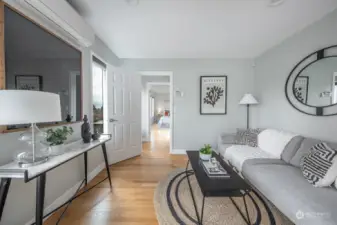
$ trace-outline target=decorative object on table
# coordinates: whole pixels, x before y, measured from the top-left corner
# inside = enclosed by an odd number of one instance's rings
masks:
[[[248,93],[249,94],[245,94],[242,98],[239,103],[241,105],[246,105],[247,107],[247,129],[249,129],[249,109],[250,105],[254,105],[259,103],[258,102],[253,95]]]
[[[208,177],[213,178],[229,178],[230,176],[227,172],[217,161],[214,163],[213,163],[210,161],[202,161],[202,163],[201,163],[205,171],[208,176]]]
[[[50,155],[59,155],[64,153],[64,141],[66,141],[68,136],[74,133],[72,127],[63,126],[62,128],[50,129],[47,130],[47,139],[46,139],[50,146]]]
[[[27,167],[39,164],[47,161],[48,157],[42,154],[42,152],[37,150],[38,144],[46,138],[46,133],[39,130],[35,123],[62,121],[59,95],[52,93],[36,91],[18,90],[0,90],[0,103],[2,107],[0,109],[0,125],[23,124],[31,124],[30,129],[21,135],[19,140],[25,141],[29,144],[30,149],[20,153],[15,157],[21,167]]]
[[[87,115],[84,115],[83,122],[84,120],[84,122],[81,127],[81,135],[84,143],[90,143],[92,137],[91,135],[90,128],[91,130],[90,125],[88,121]]]
[[[42,91],[42,76],[34,75],[16,75],[15,78],[15,88],[19,90],[29,90],[38,91]]]
[[[67,114],[67,116],[65,120],[68,122],[71,122],[73,117],[74,116],[72,116],[69,114]]]
[[[258,142],[258,134],[260,134],[262,130],[263,129],[256,128],[258,129],[237,129],[237,131],[235,135],[234,144],[239,145],[247,145],[253,147],[257,147],[258,145],[257,140]]]
[[[294,86],[294,93],[296,98],[301,102],[305,104],[307,104],[308,93],[309,77],[307,76],[299,76],[298,78],[297,76]]]
[[[207,144],[205,144],[204,147],[199,150],[199,155],[201,160],[208,161],[209,161],[212,156],[212,149],[211,145]]]
[[[201,76],[200,79],[200,115],[223,115],[227,113],[227,76]]]
[[[94,140],[98,140],[100,138],[100,134],[96,131],[93,135],[92,133],[92,139]]]

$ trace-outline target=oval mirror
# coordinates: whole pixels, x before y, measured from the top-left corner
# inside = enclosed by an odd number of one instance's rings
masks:
[[[294,108],[308,115],[325,116],[337,115],[337,46],[330,46],[332,47],[325,48],[311,54],[298,63],[291,72],[287,80],[285,89],[287,99]]]

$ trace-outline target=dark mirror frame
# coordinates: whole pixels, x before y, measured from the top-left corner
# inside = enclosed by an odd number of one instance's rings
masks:
[[[296,79],[298,78],[305,69],[317,62],[324,59],[329,58],[337,57],[337,45],[333,45],[319,50],[312,53],[303,59],[293,68],[288,77],[286,81],[285,88],[285,94],[288,101],[295,109],[305,114],[315,116],[332,116],[337,115],[337,104],[333,104],[325,106],[315,106],[303,103],[296,97],[294,88]]]

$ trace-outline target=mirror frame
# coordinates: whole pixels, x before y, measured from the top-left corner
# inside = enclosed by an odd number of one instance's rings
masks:
[[[337,45],[333,45],[319,50],[314,52],[310,54],[304,58],[293,68],[288,77],[286,81],[285,88],[285,94],[288,101],[295,109],[305,114],[313,116],[332,116],[337,115],[337,103],[335,104],[324,106],[314,106],[307,104],[300,101],[296,98],[294,89],[296,78],[299,77],[302,72],[311,65],[317,62],[326,58],[330,58],[337,57]]]
[[[5,7],[7,7],[19,14],[23,17],[41,28],[41,29],[57,38],[67,45],[80,53],[80,62],[81,92],[81,103],[80,101],[81,118],[83,118],[83,65],[82,67],[83,59],[83,54],[81,50],[59,36],[42,25],[32,19],[17,9],[11,6],[10,4],[6,3],[2,0],[0,0],[0,32],[0,47],[0,90],[6,89],[6,83],[5,60],[6,62],[5,53],[5,31],[4,33],[5,23],[4,17],[5,11]],[[48,124],[39,126],[39,128],[45,128],[64,125],[69,125],[78,123],[83,122],[80,120],[71,122],[61,121],[54,124]],[[27,130],[28,128],[7,129],[7,126],[0,126],[0,135],[3,134],[17,132]]]

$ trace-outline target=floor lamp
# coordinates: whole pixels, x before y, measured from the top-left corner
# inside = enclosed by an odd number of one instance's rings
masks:
[[[245,94],[242,98],[240,102],[238,103],[241,105],[246,105],[247,107],[247,129],[249,129],[249,109],[250,105],[254,105],[259,103],[258,102],[252,94]]]
[[[48,157],[37,150],[37,146],[46,136],[36,125],[36,123],[53,122],[61,121],[61,115],[60,98],[58,94],[39,91],[17,90],[0,90],[0,125],[31,124],[30,128],[20,136],[19,140],[24,141],[29,144],[30,148],[16,155],[16,159],[21,167],[27,167],[37,165],[47,161]]]

